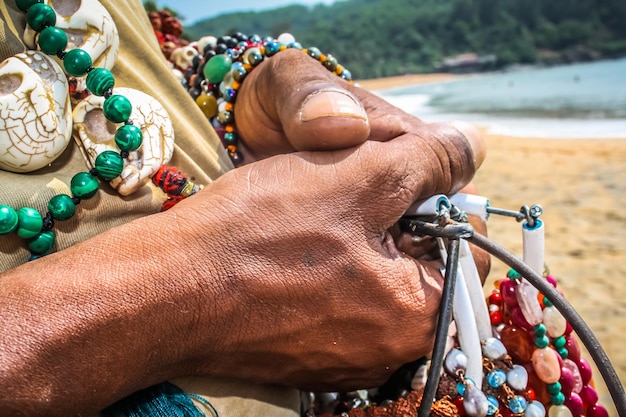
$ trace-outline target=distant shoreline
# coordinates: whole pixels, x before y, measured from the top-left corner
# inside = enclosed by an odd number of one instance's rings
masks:
[[[463,77],[462,75],[458,75],[446,73],[433,73],[429,74],[413,74],[380,78],[375,79],[355,80],[362,88],[372,91],[373,90],[383,90],[410,85],[414,85],[447,81]]]

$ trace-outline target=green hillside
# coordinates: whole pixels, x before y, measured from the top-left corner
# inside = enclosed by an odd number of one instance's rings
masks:
[[[185,28],[187,37],[196,39],[204,35],[221,35],[239,31],[243,33],[276,36],[283,32],[291,32],[305,46],[317,46],[323,51],[334,55],[352,72],[355,78],[368,78],[434,71],[436,63],[447,57],[470,52],[480,55],[495,54],[497,67],[518,63],[525,64],[540,62],[556,63],[612,57],[626,54],[626,1],[620,0],[342,0],[328,6],[321,4],[311,8],[297,5],[261,12],[233,13],[202,21]]]

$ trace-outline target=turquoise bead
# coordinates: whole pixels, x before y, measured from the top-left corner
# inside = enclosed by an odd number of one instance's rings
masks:
[[[216,55],[209,60],[206,64],[204,68],[204,73],[205,77],[210,83],[214,84],[222,82],[226,74],[231,68],[232,62],[232,58],[226,55]]]
[[[106,118],[108,120],[115,123],[120,123],[124,122],[128,120],[131,114],[132,110],[132,106],[129,100],[125,96],[119,95],[112,95],[105,100],[103,107],[103,111]]]
[[[31,252],[37,255],[41,255],[49,252],[52,248],[55,242],[55,233],[52,231],[47,231],[41,233],[38,235],[28,243],[28,247]]]
[[[16,4],[19,9],[24,12],[27,12],[30,7],[36,4],[40,3],[44,3],[44,0],[16,0]]]
[[[64,221],[70,219],[74,215],[76,210],[76,206],[72,198],[65,194],[60,194],[51,198],[48,204],[48,210],[54,219]]]
[[[539,337],[545,336],[547,332],[547,327],[543,324],[539,324],[534,327],[533,331],[536,336]]]
[[[563,393],[561,392],[559,392],[551,396],[551,403],[556,406],[563,405],[565,401],[565,397]]]
[[[553,339],[552,343],[555,348],[560,349],[566,346],[567,340],[564,336],[560,336],[560,337]]]
[[[515,396],[509,400],[509,409],[515,414],[522,414],[526,409],[528,405],[527,401],[524,397],[520,396]]]
[[[503,370],[499,369],[495,369],[495,370],[490,372],[487,376],[487,380],[489,385],[494,388],[498,388],[502,386],[506,381],[506,374]]]
[[[87,172],[82,172],[75,175],[72,179],[70,185],[70,189],[73,195],[78,198],[83,199],[89,199],[93,197],[98,191],[99,185],[97,178],[91,174]]]
[[[86,85],[89,91],[91,91],[94,95],[99,96],[103,96],[106,92],[114,87],[115,81],[113,74],[108,69],[104,68],[93,68],[88,74],[86,78]]]
[[[42,3],[38,3],[31,5],[27,12],[27,21],[30,27],[37,32],[41,32],[44,28],[56,25],[56,14],[54,10],[49,5]]]
[[[18,216],[16,211],[12,207],[5,205],[0,205],[0,235],[7,234],[13,232],[17,228],[18,222]]]
[[[563,359],[567,359],[569,355],[569,352],[567,348],[563,347],[561,348],[557,348],[557,352],[561,357]]]
[[[514,269],[510,269],[507,273],[507,277],[512,280],[516,280],[521,279],[521,275],[515,270]]]
[[[71,75],[76,77],[80,77],[86,74],[88,69],[92,67],[92,59],[86,51],[77,48],[72,50],[68,51],[63,59],[63,62],[66,72]]]
[[[106,180],[111,180],[115,178],[120,175],[122,171],[124,166],[124,162],[121,156],[117,153],[113,151],[104,151],[98,155],[95,161],[95,167],[98,172],[99,176]]]
[[[553,303],[546,297],[544,297],[543,302],[545,307],[552,307],[553,305]]]
[[[547,390],[551,395],[555,395],[560,392],[561,392],[562,388],[562,386],[559,381],[554,383],[546,385]]]
[[[545,347],[549,346],[549,338],[546,336],[539,336],[535,338],[535,346],[539,348],[540,349],[547,348]]]
[[[350,71],[344,68],[340,76],[343,80],[344,79],[348,81],[351,81],[352,79],[352,75]]]
[[[134,125],[124,125],[117,130],[115,134],[115,141],[120,150],[130,152],[137,150],[142,144],[143,138],[143,134],[140,128]]]
[[[62,30],[54,26],[50,26],[42,30],[38,38],[38,43],[42,51],[47,54],[51,55],[55,55],[62,51],[64,51],[67,46],[68,41],[66,33]]]
[[[496,414],[498,412],[499,408],[499,402],[496,397],[489,395],[487,395],[487,400],[489,404],[488,407],[487,415],[491,416]]]
[[[24,207],[17,211],[18,218],[18,222],[17,235],[25,239],[29,239],[34,237],[38,235],[41,231],[43,227],[43,219],[41,215],[38,211],[33,208],[28,207]]]

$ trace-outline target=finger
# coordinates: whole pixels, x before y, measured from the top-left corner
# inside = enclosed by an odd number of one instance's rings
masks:
[[[366,208],[382,214],[383,223],[377,226],[385,230],[392,226],[404,213],[413,202],[437,194],[452,194],[470,182],[477,168],[484,158],[482,139],[477,130],[463,125],[453,126],[449,124],[426,124],[416,133],[409,133],[384,143],[368,142],[359,148],[359,164],[365,178],[363,180],[374,184],[371,188],[378,190],[380,198],[372,198],[364,202]]]
[[[298,50],[286,50],[263,62],[249,75],[239,91],[235,114],[239,136],[245,145],[247,152],[256,159],[276,154],[302,150],[319,150],[340,149],[357,145],[365,141],[369,135],[369,126],[366,111],[356,96],[346,88],[350,83],[332,74],[315,60]]]

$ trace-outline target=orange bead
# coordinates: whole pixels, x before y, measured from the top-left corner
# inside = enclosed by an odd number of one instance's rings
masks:
[[[514,326],[506,326],[501,333],[501,341],[506,347],[510,356],[517,362],[525,363],[531,360],[535,347],[533,343],[526,332],[521,329]]]
[[[241,84],[237,81],[233,81],[231,85],[231,88],[235,90],[238,90],[240,88]]]
[[[231,103],[226,103],[225,106],[225,110],[228,111],[232,111],[233,109],[233,104]]]
[[[334,72],[336,75],[340,76],[343,72],[343,66],[342,66],[339,64],[338,63]]]
[[[319,57],[319,62],[322,63],[326,61],[326,55],[322,53],[321,53]]]
[[[234,131],[234,127],[232,125],[229,125],[225,126],[225,131],[228,133],[233,133]]]
[[[230,146],[227,146],[228,151],[232,153],[235,153],[237,150],[236,146],[232,145],[228,145]]]

